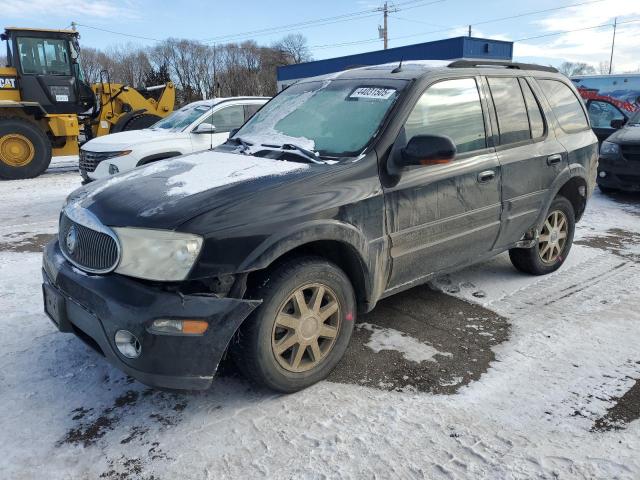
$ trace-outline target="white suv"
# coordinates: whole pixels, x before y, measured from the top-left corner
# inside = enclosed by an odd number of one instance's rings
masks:
[[[84,144],[80,150],[79,165],[80,172],[85,182],[104,178],[155,161],[207,149],[225,142],[231,131],[240,127],[270,98],[267,97],[233,97],[199,101],[188,104],[146,129],[121,132],[93,139]]]

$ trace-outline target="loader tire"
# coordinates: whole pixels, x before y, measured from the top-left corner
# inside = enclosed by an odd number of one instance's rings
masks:
[[[8,180],[25,179],[37,177],[47,169],[51,161],[52,149],[51,143],[45,133],[39,126],[28,120],[18,117],[0,118],[0,179]]]
[[[129,120],[123,130],[123,131],[136,130],[144,129],[149,127],[161,119],[161,117],[153,114],[143,113],[145,114],[138,115]]]

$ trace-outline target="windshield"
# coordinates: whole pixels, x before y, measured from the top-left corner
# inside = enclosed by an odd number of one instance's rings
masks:
[[[150,127],[152,129],[160,129],[176,131],[181,131],[190,125],[204,114],[210,111],[211,107],[207,105],[200,104],[198,105],[190,104],[175,111],[163,119],[157,122]]]
[[[340,157],[355,156],[362,152],[379,128],[382,121],[403,88],[408,84],[404,80],[337,80],[314,81],[296,84],[283,91],[254,115],[238,132],[236,136],[255,145],[281,145],[292,144],[310,151],[317,151],[321,156]]]
[[[26,74],[61,75],[71,75],[71,65],[67,40],[25,37],[17,37],[18,50],[22,72]]]

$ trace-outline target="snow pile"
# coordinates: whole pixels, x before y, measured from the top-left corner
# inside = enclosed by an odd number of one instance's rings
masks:
[[[216,152],[202,152],[173,163],[192,166],[189,170],[167,178],[168,196],[188,196],[218,187],[257,179],[262,177],[277,176],[308,169],[310,165],[298,163],[243,155]]]
[[[452,356],[450,352],[442,352],[429,345],[418,340],[404,333],[394,329],[381,327],[368,323],[361,323],[356,326],[372,332],[371,336],[366,346],[377,353],[383,350],[395,350],[401,352],[404,358],[410,361],[418,363],[425,361],[434,361],[435,355]]]

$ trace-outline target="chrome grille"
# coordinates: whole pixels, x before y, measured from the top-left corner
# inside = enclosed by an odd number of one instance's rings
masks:
[[[630,161],[640,161],[640,145],[621,145],[621,151],[624,158]]]
[[[87,172],[94,172],[100,162],[109,158],[116,156],[118,152],[96,152],[86,151],[81,149],[79,156],[79,170]]]
[[[97,231],[82,225],[72,220],[64,214],[62,214],[59,227],[59,241],[60,247],[66,258],[75,265],[84,270],[95,273],[105,273],[114,269],[117,265],[119,258],[119,249],[116,239],[105,233]],[[75,241],[71,242],[69,237],[72,227],[75,231]],[[70,243],[74,243],[72,251],[70,248]]]

